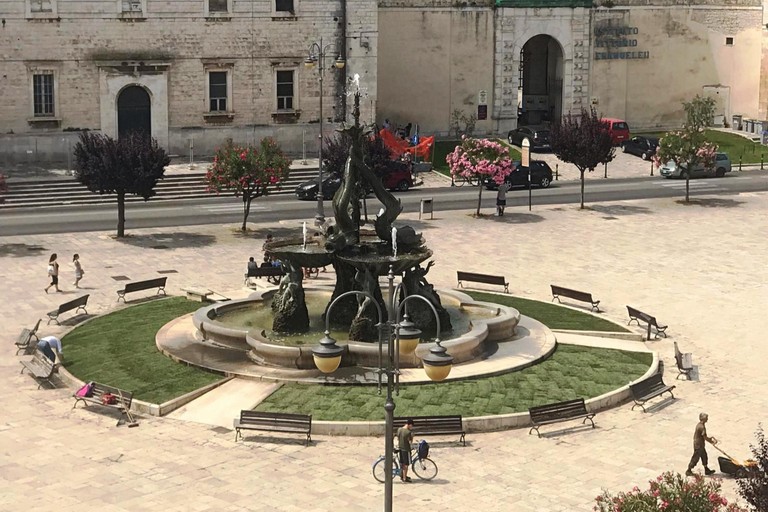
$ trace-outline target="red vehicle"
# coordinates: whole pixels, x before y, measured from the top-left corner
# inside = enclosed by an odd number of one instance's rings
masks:
[[[614,146],[619,146],[630,139],[630,132],[628,124],[624,120],[612,118],[604,118],[600,120],[607,126]]]

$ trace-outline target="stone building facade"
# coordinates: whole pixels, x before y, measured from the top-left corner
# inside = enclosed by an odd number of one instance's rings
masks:
[[[347,114],[344,94],[350,77],[358,74],[366,95],[364,117],[369,118],[376,103],[377,8],[373,0],[0,0],[0,161],[64,159],[81,129],[98,130],[113,137],[132,128],[148,128],[156,139],[173,154],[187,155],[191,143],[196,154],[209,154],[229,137],[238,142],[252,142],[271,135],[290,153],[300,154],[305,146],[310,155],[318,148],[320,82],[318,66],[307,68],[304,64],[312,45],[322,41],[326,56],[323,82],[324,118],[329,121],[343,120]],[[347,64],[341,71],[332,66],[338,53]]]
[[[520,124],[538,124],[593,105],[603,116],[626,119],[633,129],[662,129],[677,126],[684,119],[681,103],[698,94],[713,96],[717,102],[716,122],[730,122],[734,114],[766,120],[768,101],[768,17],[762,0],[699,0],[685,5],[673,0],[601,0],[598,5],[589,0],[478,0],[458,4],[445,0],[379,0],[379,121],[388,118],[395,124],[418,123],[424,132],[448,133],[457,118],[477,118],[474,127],[478,134],[502,134]]]

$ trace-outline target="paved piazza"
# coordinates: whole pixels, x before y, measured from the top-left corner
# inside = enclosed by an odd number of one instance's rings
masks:
[[[553,511],[590,510],[600,489],[628,490],[670,469],[683,472],[692,450],[692,434],[700,410],[710,413],[709,431],[733,457],[746,458],[758,423],[768,417],[766,346],[768,290],[768,193],[700,199],[690,206],[664,199],[593,205],[583,212],[574,207],[509,208],[504,218],[473,219],[468,211],[437,213],[434,220],[418,221],[416,212],[407,212],[401,217],[423,232],[437,262],[428,276],[437,287],[454,287],[456,269],[506,275],[515,295],[549,301],[549,283],[590,291],[601,300],[605,318],[626,323],[626,303],[645,310],[669,325],[670,338],[648,343],[667,363],[666,382],[677,384],[677,401],[646,415],[625,405],[596,415],[597,429],[558,433],[539,439],[523,430],[469,434],[466,449],[444,437],[433,444],[433,457],[441,471],[432,483],[395,484],[396,510]],[[251,215],[254,238],[236,236],[231,225],[133,230],[126,241],[114,241],[110,232],[0,238],[0,299],[5,317],[0,326],[5,343],[0,353],[0,511],[369,511],[383,508],[383,486],[372,479],[371,463],[383,450],[383,439],[317,436],[308,449],[294,436],[235,443],[233,433],[191,422],[144,416],[139,428],[115,428],[114,417],[72,407],[71,389],[38,390],[29,375],[23,375],[11,340],[58,304],[73,298],[71,253],[79,252],[86,272],[82,284],[91,295],[89,313],[101,314],[115,309],[116,275],[140,279],[156,275],[157,270],[176,269],[169,277],[169,291],[176,295],[186,286],[203,285],[218,291],[239,290],[247,256],[259,257],[261,244],[268,229],[300,230],[300,222],[261,226],[257,212]],[[673,340],[692,353],[699,372],[693,382],[675,381]],[[47,256],[56,251],[62,263],[62,294],[45,295]],[[728,499],[737,499],[734,480],[725,479],[724,486]],[[40,334],[64,334],[66,327],[44,327]],[[717,452],[710,448],[711,467],[717,468]],[[24,244],[42,246],[41,252],[28,251]],[[550,434],[560,426],[544,427]]]

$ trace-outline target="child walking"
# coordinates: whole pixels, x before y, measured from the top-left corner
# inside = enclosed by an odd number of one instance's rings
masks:
[[[47,294],[49,290],[53,286],[56,292],[61,292],[58,286],[59,265],[57,261],[57,254],[53,253],[49,258],[48,269],[48,275],[51,279],[51,283],[44,289]]]
[[[79,259],[79,254],[73,254],[73,262],[75,269],[75,282],[73,283],[76,288],[80,288],[79,283],[83,276],[84,272],[81,263]]]

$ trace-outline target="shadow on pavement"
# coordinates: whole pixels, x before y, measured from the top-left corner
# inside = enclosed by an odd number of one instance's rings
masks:
[[[717,207],[722,208],[730,208],[737,207],[743,204],[743,201],[739,201],[732,199],[710,198],[695,198],[687,202],[681,200],[675,201],[679,204],[687,206]]]
[[[165,249],[172,249],[194,247],[201,247],[213,245],[216,241],[216,237],[212,235],[205,235],[193,233],[177,232],[172,233],[160,233],[144,235],[131,235],[121,238],[115,240],[119,242],[138,247],[148,248],[160,250]]]
[[[37,257],[47,250],[46,248],[38,245],[32,245],[21,243],[10,243],[8,244],[0,244],[0,257],[25,257],[32,256]]]
[[[593,205],[588,207],[590,210],[611,216],[633,215],[638,214],[649,214],[654,213],[649,208],[631,205],[612,204],[614,205]]]

